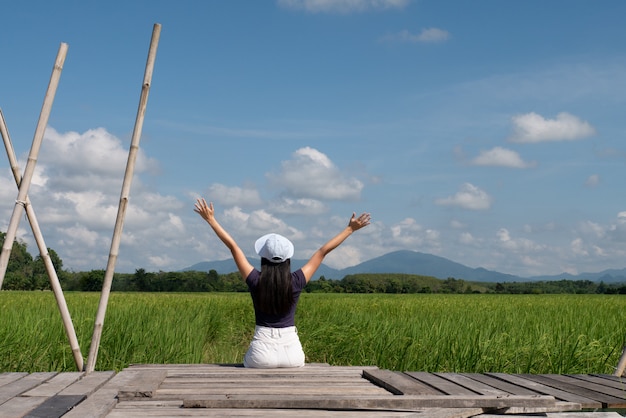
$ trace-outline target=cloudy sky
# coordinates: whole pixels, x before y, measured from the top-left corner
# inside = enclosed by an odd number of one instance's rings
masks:
[[[66,269],[81,271],[106,267],[153,24],[161,23],[162,30],[117,267],[120,272],[178,270],[202,261],[227,259],[229,254],[192,208],[198,195],[214,202],[219,219],[251,257],[255,238],[270,231],[284,234],[296,244],[295,258],[305,258],[347,224],[351,212],[371,212],[374,224],[356,234],[327,258],[327,264],[340,269],[400,249],[436,254],[464,264],[523,276],[594,271],[626,267],[626,24],[626,2],[615,0],[596,2],[574,0],[448,1],[423,0],[95,1],[14,1],[2,6],[0,102],[21,168],[25,165],[55,58],[62,41],[70,46],[29,193],[47,245],[60,255]],[[0,158],[0,229],[6,231],[18,194],[6,158]],[[35,256],[38,252],[28,222],[22,218],[18,234]]]

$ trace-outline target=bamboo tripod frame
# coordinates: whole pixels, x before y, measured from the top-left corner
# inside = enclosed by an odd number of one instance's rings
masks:
[[[96,317],[87,365],[84,362],[60,283],[46,246],[27,192],[33,176],[36,163],[63,66],[67,54],[68,44],[62,43],[59,49],[33,141],[23,177],[20,173],[17,161],[4,116],[0,109],[0,130],[18,189],[18,195],[0,255],[0,290],[4,279],[20,219],[25,210],[31,226],[59,308],[75,361],[77,369],[88,373],[94,371],[109,297],[114,273],[128,200],[143,124],[161,28],[161,24],[154,24],[136,120],[124,178],[116,222],[99,305]]]

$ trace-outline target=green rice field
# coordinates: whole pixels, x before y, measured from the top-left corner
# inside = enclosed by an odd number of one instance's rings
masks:
[[[613,373],[626,340],[626,297],[617,295],[454,295],[428,294],[400,295],[370,294],[312,294],[302,294],[296,321],[308,362],[319,362],[334,365],[374,365],[384,369],[405,371],[540,373]],[[110,297],[96,370],[119,370],[132,363],[240,363],[254,330],[253,311],[248,293],[113,293]],[[23,292],[1,291],[0,299],[0,372],[75,371],[76,367],[53,294],[49,292]],[[85,361],[89,348],[100,293],[70,293],[65,295]]]

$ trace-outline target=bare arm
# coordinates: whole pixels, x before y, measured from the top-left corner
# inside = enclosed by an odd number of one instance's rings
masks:
[[[367,213],[363,213],[357,218],[355,213],[353,213],[348,225],[343,230],[317,250],[306,264],[302,268],[307,283],[321,264],[325,256],[341,244],[354,232],[370,224],[371,216]]]
[[[240,273],[244,281],[253,269],[253,267],[249,262],[243,252],[232,237],[230,235],[218,222],[215,218],[213,204],[207,204],[204,198],[196,200],[194,211],[197,213],[209,224],[218,237],[226,246],[230,251]]]

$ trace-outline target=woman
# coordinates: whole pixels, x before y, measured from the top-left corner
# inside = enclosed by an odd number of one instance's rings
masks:
[[[302,268],[291,273],[290,260],[294,253],[293,244],[286,238],[277,234],[267,234],[255,241],[255,250],[261,258],[261,272],[250,264],[245,255],[231,236],[215,219],[213,203],[208,204],[203,198],[196,201],[194,210],[209,224],[218,237],[229,249],[241,275],[246,281],[252,297],[255,314],[255,334],[244,357],[244,366],[259,368],[300,367],[304,365],[305,358],[295,325],[295,313],[300,294],[322,262],[325,256],[338,246],[355,231],[370,224],[370,214],[364,213],[358,217],[353,213],[348,225],[338,234],[317,250]]]

